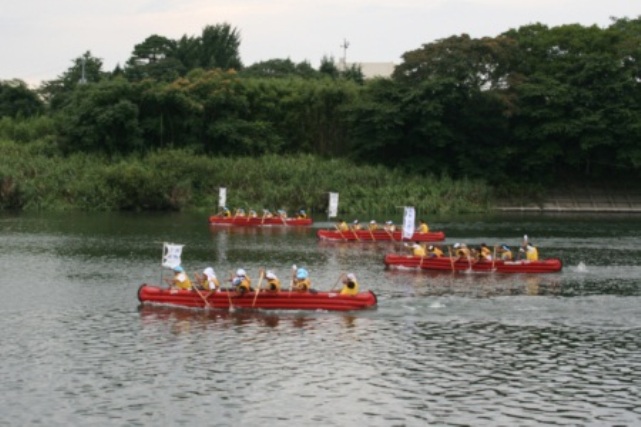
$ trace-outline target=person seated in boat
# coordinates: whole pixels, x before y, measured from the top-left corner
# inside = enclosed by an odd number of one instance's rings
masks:
[[[425,246],[424,248],[419,242],[415,242],[412,244],[405,244],[405,246],[409,248],[412,252],[412,256],[424,257],[426,254]]]
[[[427,248],[427,253],[430,258],[434,258],[443,257],[444,255],[443,251],[438,247],[433,245],[429,245]]]
[[[481,243],[478,250],[477,255],[476,257],[478,261],[492,261],[492,252],[490,248],[484,243]]]
[[[223,217],[228,218],[232,216],[232,214],[229,208],[225,206],[225,207],[222,208],[218,215],[219,216]]]
[[[378,230],[379,227],[376,221],[375,220],[371,220],[369,223],[368,227],[369,231],[374,231]]]
[[[235,212],[235,217],[244,217],[246,216],[245,212],[243,208],[237,208]]]
[[[362,229],[361,225],[358,220],[357,218],[356,220],[354,220],[351,226],[351,230],[353,231],[357,231]]]
[[[340,292],[340,295],[345,295],[354,296],[359,293],[359,285],[355,276],[353,273],[349,273],[342,279],[343,287]]]
[[[349,231],[349,227],[347,223],[343,219],[339,219],[339,221],[336,225],[336,227],[339,231],[344,232]]]
[[[396,232],[396,227],[393,222],[394,221],[389,220],[387,222],[386,220],[384,227],[383,227],[385,231],[393,233],[395,230]]]
[[[218,278],[217,278],[214,270],[212,267],[208,267],[203,270],[203,274],[195,273],[194,276],[196,279],[198,286],[205,290],[211,291],[215,291],[220,285]]]
[[[287,212],[285,211],[286,210],[281,209],[277,210],[277,216],[282,219],[287,219]]]
[[[296,271],[295,276],[293,280],[293,290],[301,292],[306,292],[311,290],[311,281],[309,277],[309,272],[304,268],[298,268]]]
[[[267,281],[266,289],[269,291],[275,292],[279,292],[281,290],[281,286],[279,278],[277,277],[273,271],[269,270],[267,270],[265,277]]]
[[[181,266],[176,266],[172,269],[174,273],[174,277],[170,279],[164,279],[169,284],[171,289],[192,290],[192,284],[190,279],[187,274]]]
[[[513,255],[511,249],[507,244],[503,243],[497,249],[497,253],[500,259],[504,261],[512,261],[513,259]]]
[[[538,250],[535,246],[528,242],[527,242],[519,249],[519,253],[525,255],[525,259],[529,261],[538,261],[539,257],[538,254]]]
[[[420,224],[416,232],[420,234],[424,234],[429,232],[429,227],[425,221],[421,219],[419,222]]]
[[[267,209],[263,209],[263,218],[273,218],[274,216],[274,215],[271,211]]]
[[[298,219],[306,219],[307,217],[306,211],[302,209],[300,209],[297,214],[296,217]]]
[[[471,252],[467,245],[463,243],[455,243],[453,247],[454,249],[454,262],[458,261],[460,259],[471,260]]]
[[[251,291],[251,278],[247,274],[245,270],[241,268],[237,269],[235,277],[232,278],[232,285],[237,292],[243,293]]]
[[[257,218],[257,213],[254,209],[250,209],[249,211],[249,215],[247,215],[251,218]]]

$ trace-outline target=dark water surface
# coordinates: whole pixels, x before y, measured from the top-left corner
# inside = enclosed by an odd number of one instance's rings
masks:
[[[314,231],[331,224],[322,222],[308,229],[278,227],[259,229],[208,227],[205,215],[51,215],[0,216],[1,313],[0,426],[44,425],[136,426],[177,425],[260,426],[264,425],[383,426],[461,425],[641,425],[641,216],[495,216],[429,220],[431,228],[445,230],[449,242],[518,244],[525,233],[540,249],[541,257],[559,257],[565,262],[562,273],[545,275],[502,275],[482,273],[437,273],[384,270],[384,253],[400,250],[394,243],[319,243]],[[259,267],[273,268],[286,282],[292,264],[308,267],[316,288],[331,289],[342,271],[355,272],[363,286],[379,295],[378,309],[353,313],[208,311],[137,306],[136,291],[141,282],[158,283],[163,241],[185,244],[182,261],[190,273],[212,264],[221,277],[241,266],[256,278]]]

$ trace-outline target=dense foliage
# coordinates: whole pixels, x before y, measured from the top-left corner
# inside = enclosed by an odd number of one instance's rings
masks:
[[[403,176],[401,188],[410,176],[482,181],[503,192],[526,185],[536,188],[580,182],[638,185],[641,165],[641,19],[615,19],[608,28],[569,25],[551,28],[538,23],[510,30],[494,38],[473,39],[464,34],[443,39],[406,52],[391,78],[363,80],[359,69],[341,70],[327,57],[316,71],[308,64],[275,59],[245,67],[239,57],[240,33],[227,24],[205,27],[200,35],[173,40],[154,34],[135,47],[124,68],[103,72],[101,60],[86,52],[57,80],[43,84],[37,95],[18,82],[0,82],[0,111],[3,137],[10,141],[39,141],[35,146],[63,153],[71,162],[89,162],[87,155],[126,163],[141,182],[132,186],[142,190],[148,168],[130,159],[150,159],[168,152],[190,153],[190,163],[214,162],[218,167],[252,155],[278,159],[341,159],[341,166],[355,171],[355,165],[381,165],[388,174]],[[194,176],[192,164],[173,180],[191,191],[195,182],[221,176],[207,169],[207,178]],[[119,208],[175,209],[165,196],[164,202],[105,204]],[[289,203],[318,208],[318,200],[298,201],[293,195]],[[242,185],[262,188],[262,182],[245,181]],[[210,190],[223,182],[210,182]]]
[[[356,166],[344,159],[325,160],[309,155],[288,156],[266,155],[259,157],[208,157],[194,154],[184,149],[166,149],[140,157],[132,156],[115,161],[110,157],[77,153],[64,157],[51,151],[51,145],[45,142],[25,144],[0,141],[0,152],[5,160],[0,163],[0,209],[31,210],[171,210],[200,209],[214,212],[217,208],[219,187],[228,188],[228,206],[272,210],[283,208],[291,212],[303,208],[315,216],[323,216],[327,208],[329,191],[340,191],[340,214],[377,213],[398,213],[398,206],[413,205],[421,213],[480,212],[488,210],[491,192],[485,184],[466,180],[454,181],[446,178],[408,176],[379,166]],[[0,136],[5,130],[0,126]]]

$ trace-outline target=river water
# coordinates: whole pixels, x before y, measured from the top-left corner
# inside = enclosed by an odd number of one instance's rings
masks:
[[[560,425],[640,425],[641,417],[641,216],[500,215],[429,219],[431,229],[446,231],[448,244],[456,242],[518,245],[525,233],[540,250],[540,257],[559,257],[565,262],[561,273],[542,275],[512,275],[384,270],[383,255],[404,249],[393,243],[330,243],[317,241],[315,230],[332,225],[322,221],[311,228],[271,227],[250,229],[208,226],[206,215],[184,214],[168,215],[124,214],[4,215],[0,217],[2,285],[0,343],[0,426],[47,425],[138,426],[179,425],[243,426],[283,425],[287,426]],[[135,294],[140,283],[157,283],[168,274],[160,269],[162,242],[184,243],[183,264],[190,272],[212,265],[221,277],[241,266],[256,278],[259,267],[272,268],[286,283],[292,264],[309,268],[315,288],[330,289],[344,270],[356,273],[363,288],[372,290],[380,297],[377,309],[350,313],[304,312],[250,312],[140,307]]]

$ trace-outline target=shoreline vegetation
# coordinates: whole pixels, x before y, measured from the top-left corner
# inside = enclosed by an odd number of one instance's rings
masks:
[[[480,180],[453,180],[448,177],[412,175],[378,166],[359,166],[345,159],[326,159],[311,155],[265,155],[258,157],[212,157],[194,154],[184,149],[161,149],[143,156],[132,155],[115,160],[95,154],[60,155],[52,145],[45,142],[22,144],[2,140],[0,144],[0,210],[20,211],[216,211],[218,204],[219,187],[227,187],[227,206],[260,209],[285,209],[289,212],[305,208],[312,216],[327,214],[328,192],[339,192],[339,214],[346,215],[367,212],[396,212],[399,206],[413,206],[424,214],[481,213],[491,211],[492,188]]]
[[[398,213],[399,206],[414,206],[419,215],[431,215],[502,212],[615,213],[641,213],[641,190],[632,188],[613,189],[590,186],[568,186],[545,191],[539,187],[512,186],[498,189],[481,180],[455,179],[445,176],[410,174],[378,165],[358,165],[346,159],[328,159],[312,155],[265,155],[257,157],[213,157],[194,153],[186,149],[161,149],[145,155],[130,155],[114,159],[104,155],[80,153],[68,156],[61,155],[54,145],[45,141],[22,143],[0,140],[0,211],[27,212],[63,212],[67,211],[108,212],[216,212],[218,208],[218,194],[221,187],[227,188],[227,204],[230,208],[286,210],[291,214],[303,208],[313,217],[321,217],[327,214],[329,192],[339,192],[339,215],[378,214]]]

